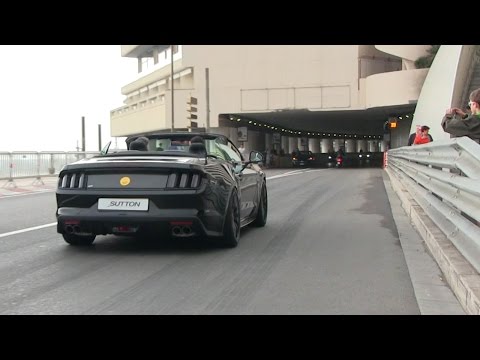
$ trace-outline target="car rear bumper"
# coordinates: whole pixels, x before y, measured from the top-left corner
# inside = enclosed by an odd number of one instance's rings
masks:
[[[311,166],[312,164],[312,162],[310,161],[305,161],[307,160],[303,161],[293,160],[292,163],[293,166]]]
[[[169,233],[173,235],[188,236],[209,236],[213,237],[222,236],[222,231],[224,216],[213,209],[178,208],[164,209],[159,208],[151,201],[148,211],[134,211],[114,210],[108,211],[98,210],[97,203],[88,208],[60,207],[57,211],[57,232],[62,234],[67,233],[92,234],[96,235],[117,234],[129,234],[141,232]]]

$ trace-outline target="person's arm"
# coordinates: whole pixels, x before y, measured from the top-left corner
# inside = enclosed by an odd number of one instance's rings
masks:
[[[467,136],[480,137],[480,117],[476,115],[470,115],[464,118],[452,117],[452,115],[447,114],[442,120],[441,125],[444,131],[458,137],[463,136]]]

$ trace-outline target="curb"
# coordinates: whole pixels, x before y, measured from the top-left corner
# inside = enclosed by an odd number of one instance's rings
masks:
[[[444,275],[445,279],[460,303],[465,312],[470,315],[480,315],[480,275],[458,250],[442,231],[436,226],[420,205],[415,200],[408,191],[387,167],[385,170],[389,175],[392,187],[401,201],[404,210],[419,234],[423,239],[436,262]]]
[[[6,180],[0,182],[0,198],[16,196],[39,193],[50,192],[55,191],[57,182],[57,177],[52,177],[40,179],[34,177],[30,178],[19,178],[12,181]]]

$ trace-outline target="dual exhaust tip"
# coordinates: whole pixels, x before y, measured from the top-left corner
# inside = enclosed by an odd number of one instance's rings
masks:
[[[183,226],[176,225],[171,228],[171,233],[173,236],[180,237],[186,237],[193,236],[194,234],[193,230],[192,232],[192,227],[188,225],[181,225]]]
[[[66,230],[67,234],[71,234],[80,233],[81,231],[81,229],[79,225],[66,225],[65,228],[65,232]]]

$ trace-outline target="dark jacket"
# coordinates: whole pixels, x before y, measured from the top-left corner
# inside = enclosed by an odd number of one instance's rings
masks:
[[[449,115],[445,115],[442,120],[441,125],[444,131],[454,136],[451,137],[456,137],[467,136],[475,140],[480,139],[480,115],[469,115],[463,118],[456,116]]]

